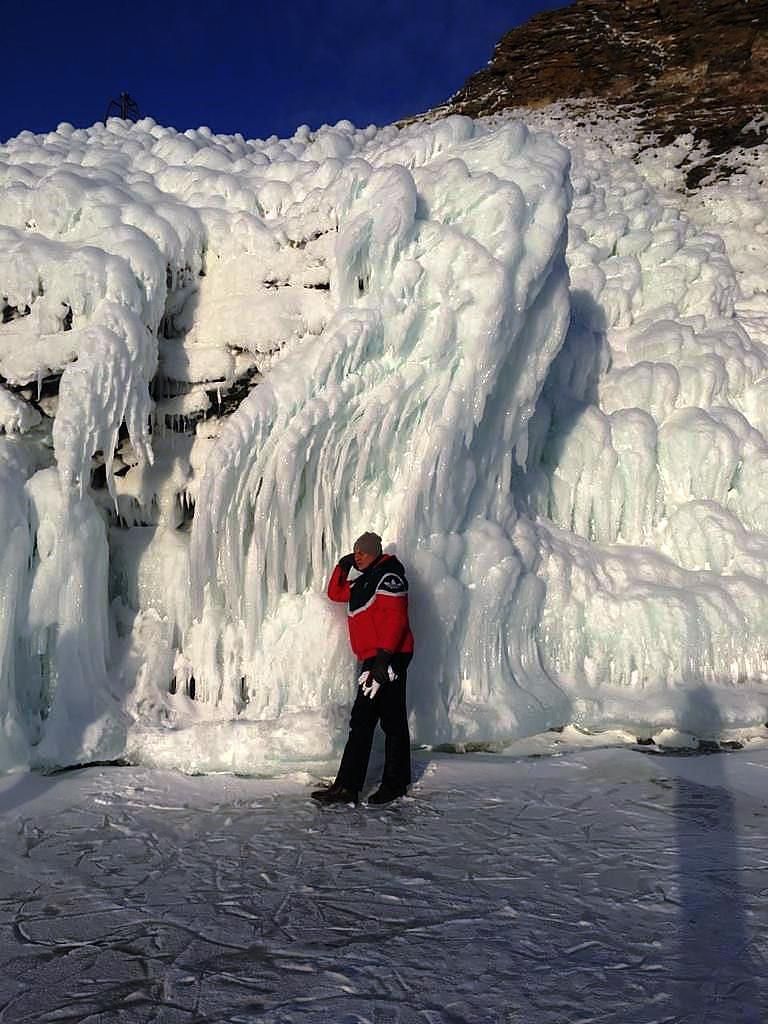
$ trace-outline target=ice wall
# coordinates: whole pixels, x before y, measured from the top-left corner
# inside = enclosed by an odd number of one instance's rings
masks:
[[[546,669],[570,695],[574,719],[589,727],[628,723],[647,736],[668,725],[705,735],[716,726],[704,715],[694,721],[685,694],[698,687],[709,688],[722,722],[740,726],[764,723],[768,704],[765,547],[767,523],[763,466],[768,452],[761,398],[768,375],[765,281],[760,294],[743,252],[760,252],[760,221],[768,207],[755,182],[735,179],[691,196],[683,194],[681,164],[697,156],[688,139],[664,153],[645,148],[626,122],[612,114],[554,107],[531,115],[530,121],[559,135],[572,151],[574,192],[568,256],[574,308],[569,334],[547,382],[532,425],[528,472],[519,474],[514,487],[529,515],[537,517],[538,574],[547,584],[539,631]]]
[[[362,529],[376,529],[408,565],[418,649],[410,677],[414,735],[420,742],[500,741],[571,721],[593,729],[618,724],[646,733],[683,722],[690,687],[709,686],[723,722],[748,726],[765,720],[766,586],[765,389],[768,333],[755,262],[735,253],[739,215],[759,234],[763,196],[753,174],[732,203],[713,185],[697,199],[681,195],[679,165],[693,150],[683,143],[662,154],[640,149],[632,122],[552,108],[514,118],[481,124],[460,117],[401,129],[300,128],[291,140],[254,140],[120,122],[19,137],[0,147],[0,519],[8,536],[0,600],[0,768],[123,756],[186,768],[262,769],[280,762],[331,757],[342,735],[354,675],[342,615],[322,594],[329,569]]]
[[[517,123],[490,135],[459,119],[400,134],[392,144],[367,147],[352,179],[335,179],[333,213],[337,234],[330,255],[330,295],[339,303],[322,334],[308,333],[272,363],[269,374],[229,420],[210,452],[202,477],[191,537],[192,588],[196,619],[184,647],[201,693],[241,719],[289,716],[298,708],[322,711],[348,692],[353,670],[335,610],[317,601],[335,561],[365,524],[380,531],[413,567],[416,619],[427,651],[413,688],[418,732],[432,738],[451,738],[458,722],[473,732],[519,730],[528,712],[517,697],[527,674],[515,671],[501,645],[500,612],[514,601],[525,568],[505,528],[515,517],[509,495],[513,458],[525,456],[528,420],[568,321],[564,228],[569,197],[567,153],[546,136],[533,136]],[[287,207],[299,243],[317,233],[319,192]],[[534,686],[558,696],[539,669]],[[433,605],[432,622],[420,605]]]
[[[569,320],[564,221],[570,200],[568,153],[549,136],[531,134],[519,122],[491,132],[456,117],[435,126],[361,131],[346,123],[280,141],[213,136],[207,129],[181,134],[148,121],[20,136],[0,149],[0,218],[5,244],[0,266],[4,344],[0,350],[5,432],[34,463],[17,475],[8,521],[26,524],[26,570],[18,575],[15,617],[4,617],[10,714],[21,738],[7,758],[57,764],[120,753],[178,764],[238,767],[329,752],[350,691],[351,667],[342,616],[321,596],[330,567],[364,527],[379,529],[411,567],[422,642],[436,652],[415,692],[417,730],[425,737],[451,739],[454,729],[524,731],[533,727],[515,692],[527,675],[499,642],[499,607],[513,608],[526,570],[508,532],[516,517],[509,496],[513,462],[525,458],[530,417]],[[17,648],[34,668],[32,694],[13,704],[13,653]],[[533,686],[559,697],[539,667],[529,614],[523,628],[534,656]],[[473,593],[489,571],[494,580],[478,602]]]

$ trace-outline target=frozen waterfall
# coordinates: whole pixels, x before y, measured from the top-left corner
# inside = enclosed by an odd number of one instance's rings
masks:
[[[741,728],[766,722],[768,647],[768,424],[761,401],[768,382],[768,317],[751,264],[736,257],[729,225],[725,195],[694,202],[663,181],[618,120],[578,130],[563,111],[484,123],[458,117],[401,128],[357,129],[347,122],[268,141],[163,128],[150,120],[19,136],[0,147],[0,516],[6,536],[0,591],[0,769],[121,757],[193,770],[250,770],[329,757],[340,739],[355,676],[342,612],[323,597],[330,568],[364,528],[379,531],[408,567],[417,653],[409,679],[415,739],[423,743],[498,742],[572,722],[589,729],[712,728],[706,714],[691,722],[687,693],[706,684],[725,724]],[[753,210],[763,200],[753,180],[744,182]]]

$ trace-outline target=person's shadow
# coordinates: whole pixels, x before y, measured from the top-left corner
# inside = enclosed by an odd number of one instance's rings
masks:
[[[752,933],[746,895],[741,885],[737,827],[733,799],[725,772],[725,754],[716,751],[709,759],[708,785],[678,777],[675,784],[675,814],[679,886],[679,976],[675,985],[675,1021],[705,1021],[709,1024],[761,1024],[766,1018],[767,1007],[761,1004],[765,963],[757,963],[752,948]],[[723,722],[710,692],[703,686],[688,693],[680,724],[695,735],[718,737]]]

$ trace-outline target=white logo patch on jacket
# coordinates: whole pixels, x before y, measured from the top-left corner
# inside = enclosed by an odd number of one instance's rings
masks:
[[[408,592],[408,587],[406,581],[400,576],[395,573],[387,573],[379,581],[374,592],[368,600],[363,605],[353,610],[348,608],[348,617],[353,617],[360,614],[370,608],[379,595],[398,597],[406,597]]]
[[[395,573],[386,573],[379,582],[377,588],[376,593],[381,593],[393,596],[404,596],[407,592],[407,585],[404,579]]]

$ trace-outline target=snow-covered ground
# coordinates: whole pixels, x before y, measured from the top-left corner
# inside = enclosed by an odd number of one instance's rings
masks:
[[[319,808],[307,797],[312,778],[301,773],[270,779],[223,776],[192,777],[143,768],[95,768],[55,775],[7,775],[0,783],[0,1021],[16,1024],[137,1024],[205,1021],[228,1024],[627,1024],[762,1024],[768,1004],[768,749],[764,740],[735,753],[677,756],[624,747],[580,748],[565,733],[537,740],[539,757],[417,753],[414,795],[386,808]]]

